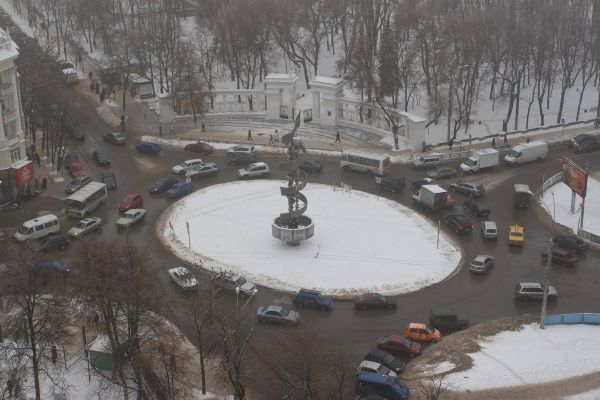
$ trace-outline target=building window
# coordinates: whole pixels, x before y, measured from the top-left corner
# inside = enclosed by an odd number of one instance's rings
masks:
[[[13,164],[21,160],[22,159],[21,157],[20,148],[13,150],[10,153],[11,159],[11,163]]]

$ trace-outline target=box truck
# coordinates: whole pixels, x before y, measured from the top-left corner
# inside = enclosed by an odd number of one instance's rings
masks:
[[[413,203],[420,205],[432,211],[438,211],[438,210],[453,206],[456,202],[449,194],[447,191],[438,185],[424,185],[412,196],[413,200]]]
[[[489,149],[474,150],[471,156],[461,163],[460,168],[463,174],[471,174],[481,170],[489,169],[498,166],[499,162],[499,152],[492,148],[487,148]]]
[[[512,149],[504,158],[505,163],[508,165],[516,165],[536,161],[540,161],[546,158],[548,154],[548,145],[544,142],[532,142],[528,143],[522,143],[515,146]]]

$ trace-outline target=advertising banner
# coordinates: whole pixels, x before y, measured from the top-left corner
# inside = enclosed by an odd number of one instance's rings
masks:
[[[563,181],[576,193],[583,198],[586,196],[588,172],[582,167],[577,164],[573,161],[567,158],[562,158],[563,170]]]
[[[15,169],[16,173],[17,184],[20,188],[24,186],[28,183],[33,181],[34,177],[33,163],[31,161],[27,161]]]

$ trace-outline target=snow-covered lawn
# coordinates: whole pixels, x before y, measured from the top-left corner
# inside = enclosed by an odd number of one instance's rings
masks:
[[[165,219],[162,236],[179,257],[194,262],[202,259],[205,268],[213,270],[225,269],[238,271],[260,285],[287,291],[295,291],[300,288],[320,289],[329,294],[342,296],[360,292],[375,291],[390,294],[411,292],[441,281],[454,271],[461,259],[460,251],[440,233],[439,249],[436,249],[437,229],[423,217],[396,202],[358,191],[333,190],[333,186],[310,184],[302,191],[308,198],[308,214],[315,222],[315,236],[297,247],[290,247],[271,237],[271,225],[274,218],[287,210],[287,200],[280,195],[280,187],[287,184],[281,181],[264,180],[239,182],[216,185],[195,192],[174,205]],[[186,222],[190,223],[191,246],[189,250]],[[173,237],[167,221],[174,227]]]
[[[472,369],[447,375],[444,379],[454,390],[478,390],[548,382],[600,371],[600,326],[586,325],[562,325],[548,326],[542,331],[537,323],[523,326],[521,331],[506,331],[485,339],[478,340],[482,350],[468,355],[473,359]]]
[[[582,200],[577,194],[575,205],[575,213],[571,213],[571,195],[572,191],[565,183],[560,182],[547,189],[544,194],[543,200],[548,209],[542,207],[548,212],[555,214],[556,221],[562,225],[570,227],[576,234],[581,214],[581,206]],[[600,182],[590,177],[588,180],[587,194],[585,204],[583,229],[596,235],[600,235],[600,211],[596,206],[600,201]]]
[[[563,400],[596,400],[600,399],[600,389],[594,389],[596,390],[592,390],[581,393],[563,398]]]

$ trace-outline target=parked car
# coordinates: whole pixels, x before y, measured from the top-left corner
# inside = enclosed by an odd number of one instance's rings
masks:
[[[66,151],[63,158],[63,166],[68,169],[70,169],[71,164],[75,162],[78,162],[78,157],[77,153],[71,150],[66,150]]]
[[[55,260],[38,260],[34,265],[34,271],[47,271],[67,273],[70,272],[70,268],[68,264]]]
[[[388,298],[380,294],[376,293],[367,293],[354,297],[354,308],[359,310],[376,309],[386,309],[390,310],[396,308],[396,301]]]
[[[376,185],[379,191],[386,191],[394,193],[403,191],[405,186],[405,180],[402,178],[383,177],[377,176],[373,179],[375,179]]]
[[[119,212],[124,212],[128,210],[138,208],[143,205],[143,199],[140,193],[134,192],[129,193],[123,198],[118,206]]]
[[[368,396],[359,398],[374,399],[401,400],[405,400],[409,398],[409,389],[407,385],[397,382],[395,377],[389,376],[383,376],[378,374],[366,372],[362,372],[357,375],[355,387],[355,394],[359,396]]]
[[[447,225],[458,234],[461,233],[471,233],[473,229],[473,225],[470,219],[465,216],[461,214],[455,214],[447,216],[446,221]]]
[[[61,232],[57,232],[48,235],[39,241],[39,251],[46,253],[50,251],[60,249],[58,250],[63,250],[67,248],[70,243],[66,235]]]
[[[190,178],[203,177],[207,176],[216,175],[218,171],[218,168],[214,162],[210,162],[203,164],[194,166],[185,170],[185,176]]]
[[[140,153],[154,155],[158,154],[161,150],[161,146],[155,143],[146,142],[142,142],[142,143],[136,145],[135,148],[138,153]]]
[[[421,354],[421,345],[403,336],[397,335],[390,335],[386,336],[380,337],[377,343],[377,348],[388,352],[396,356],[406,356],[413,357],[417,356]]]
[[[107,153],[103,150],[94,150],[92,154],[94,161],[98,164],[104,166],[109,166],[111,163],[110,159]]]
[[[92,178],[87,176],[81,176],[74,178],[65,188],[65,193],[68,194],[72,194],[76,192],[78,190],[92,181]]]
[[[482,224],[482,235],[484,239],[497,239],[498,237],[498,231],[496,222],[492,221],[483,221]]]
[[[75,238],[78,238],[86,234],[94,231],[100,228],[102,224],[102,219],[98,217],[88,217],[79,221],[77,225],[73,227],[68,231],[68,235]]]
[[[149,193],[154,194],[161,193],[166,191],[171,188],[174,184],[178,182],[178,179],[173,177],[164,177],[158,179],[151,184],[148,188]]]
[[[482,273],[482,274],[486,273],[489,269],[493,267],[494,261],[494,257],[487,255],[477,255],[471,263],[470,266],[470,271],[476,273]]]
[[[328,297],[324,296],[323,297],[319,291],[310,290],[306,289],[301,289],[296,295],[292,301],[292,305],[322,310],[330,310],[332,305],[332,299]]]
[[[254,146],[249,144],[240,144],[228,149],[227,152],[227,160],[228,164],[239,163],[252,163],[256,161],[256,152]]]
[[[436,153],[429,153],[431,154],[426,154],[412,161],[411,164],[414,169],[420,169],[439,165],[441,160],[441,155]]]
[[[412,184],[415,189],[419,189],[421,186],[426,185],[432,184],[434,181],[434,179],[429,178],[425,177],[416,181],[413,181]]]
[[[101,178],[101,182],[105,184],[106,184],[107,189],[116,189],[117,185],[116,177],[115,177],[114,173],[110,172],[111,171],[106,171],[102,173]]]
[[[558,236],[552,239],[554,243],[558,246],[568,250],[572,250],[579,253],[582,253],[588,250],[589,246],[585,241],[577,236],[573,235],[566,235],[562,236]]]
[[[304,171],[307,172],[322,172],[322,164],[317,160],[305,160],[297,166],[299,169]]]
[[[376,349],[372,349],[365,355],[364,359],[369,361],[373,361],[384,365],[391,370],[398,374],[405,368],[406,364],[405,362],[397,358],[393,355],[383,350]]]
[[[597,137],[589,134],[584,133],[575,136],[575,137],[569,140],[568,145],[577,153],[582,153],[596,151],[600,149],[600,141],[597,140]]]
[[[479,183],[468,181],[461,181],[450,184],[450,191],[463,193],[471,195],[474,197],[478,197],[482,196],[485,192],[483,185]]]
[[[469,204],[469,209],[475,216],[487,218],[490,214],[491,213],[490,208],[487,202],[483,200],[477,199],[479,200],[470,200],[468,204]]]
[[[212,154],[214,152],[214,148],[210,144],[202,142],[197,142],[199,143],[194,143],[186,145],[183,149],[187,152],[197,153],[201,154],[206,155]]]
[[[268,165],[262,161],[257,163],[253,163],[249,165],[245,168],[239,169],[237,174],[239,178],[243,179],[247,179],[261,177],[266,177],[270,176],[271,172]]]
[[[441,334],[438,330],[431,327],[424,323],[409,323],[404,332],[404,336],[414,341],[437,343],[441,338]]]
[[[198,284],[197,280],[193,273],[184,267],[176,267],[168,270],[168,274],[172,281],[184,291],[193,290],[197,288]]]
[[[172,198],[178,198],[186,195],[192,192],[192,184],[184,180],[181,180],[176,183],[169,189],[165,192],[167,197]]]
[[[509,225],[508,238],[509,245],[514,245],[521,246],[524,244],[525,234],[525,227],[517,224]]]
[[[107,133],[103,135],[104,142],[105,141],[114,144],[124,144],[126,141],[126,136],[119,132],[110,132],[112,133]]]
[[[464,329],[469,326],[469,321],[467,317],[461,314],[456,313],[453,309],[449,308],[443,308],[439,309],[435,309],[430,311],[429,320],[429,325],[432,327],[441,331],[451,331]]]
[[[128,228],[144,218],[147,212],[145,209],[141,209],[133,208],[135,209],[130,209],[125,212],[122,216],[117,219],[116,224],[118,229]]]
[[[86,172],[83,166],[79,162],[75,161],[76,162],[71,162],[69,168],[69,172],[72,178],[73,178],[86,175]]]
[[[236,289],[239,288],[239,293],[248,296],[254,296],[258,291],[254,283],[250,282],[244,277],[240,275],[224,272],[226,273],[220,273],[215,276],[214,280],[218,285],[224,289],[232,292],[236,292]]]
[[[187,169],[194,166],[198,165],[202,165],[203,162],[202,159],[196,158],[198,159],[194,159],[186,160],[172,167],[172,172],[175,174],[185,174],[186,170]]]
[[[389,376],[396,377],[397,373],[391,370],[385,366],[379,363],[372,361],[363,360],[358,367],[358,373],[362,372],[366,372],[378,374],[384,376]]]
[[[541,283],[535,282],[519,282],[516,286],[514,292],[514,296],[516,300],[526,301],[531,300],[542,300],[544,295],[544,287]],[[558,291],[552,286],[548,286],[548,300],[556,300],[558,297]]]
[[[427,177],[433,179],[438,179],[449,178],[453,177],[457,175],[457,170],[453,168],[447,167],[439,167],[435,169],[426,173]]]
[[[579,258],[574,254],[572,250],[565,249],[561,247],[555,246],[551,248],[552,258],[551,262],[556,264],[563,265],[569,267],[573,267],[577,265]],[[543,252],[541,256],[545,263],[548,256],[548,252]]]
[[[297,324],[300,320],[300,316],[298,312],[290,310],[285,307],[277,305],[270,305],[268,306],[262,306],[257,309],[257,318],[259,322],[266,322],[282,324],[288,325]]]

